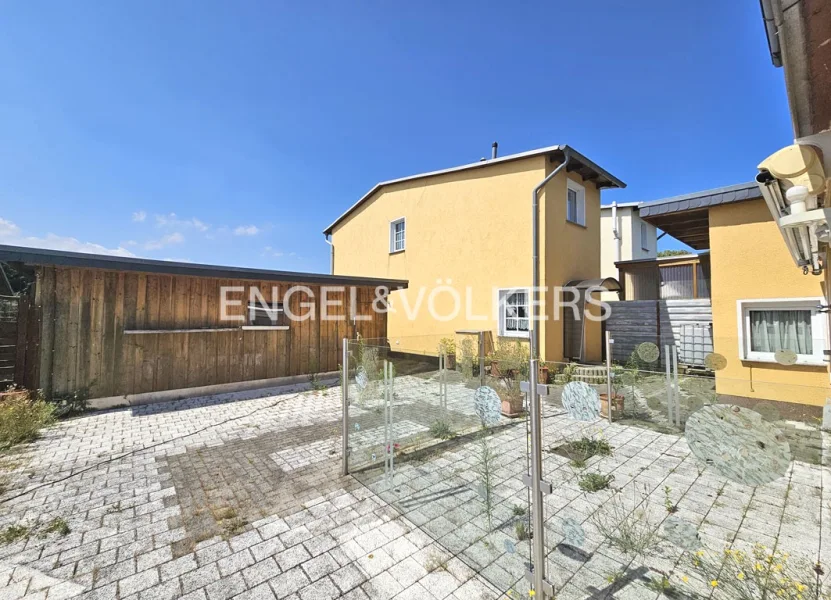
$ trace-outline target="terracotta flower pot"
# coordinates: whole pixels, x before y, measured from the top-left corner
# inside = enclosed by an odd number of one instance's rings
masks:
[[[523,412],[523,399],[521,396],[514,398],[503,398],[501,404],[502,412],[503,416],[510,417],[515,417],[520,416]]]
[[[456,354],[445,354],[445,368],[448,370],[455,370],[456,366]]]
[[[612,399],[612,416],[613,418],[621,416],[624,410],[624,396],[619,394],[615,394]],[[600,393],[601,409],[601,416],[608,417],[608,408],[609,402],[607,393]]]
[[[543,365],[538,368],[538,384],[549,384],[549,371],[548,367]]]

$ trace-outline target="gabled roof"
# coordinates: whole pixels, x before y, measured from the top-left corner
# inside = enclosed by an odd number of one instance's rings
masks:
[[[709,207],[763,198],[757,182],[751,182],[717,188],[640,204],[638,209],[640,218],[697,250],[709,249]]]
[[[387,279],[282,271],[170,261],[62,251],[49,249],[0,245],[0,262],[18,262],[27,265],[42,265],[105,269],[109,270],[219,278],[302,283],[326,285],[385,286],[394,289],[405,289],[409,283],[405,280]]]
[[[324,230],[324,234],[331,234],[334,228],[368,200],[382,187],[398,183],[473,169],[484,169],[494,165],[535,156],[549,154],[553,160],[560,162],[564,159],[564,150],[568,149],[571,159],[566,171],[579,173],[584,179],[592,179],[596,184],[598,188],[607,187],[625,188],[626,184],[569,146],[565,145],[556,145],[520,153],[458,166],[441,170],[417,174],[378,183],[352,206]]]

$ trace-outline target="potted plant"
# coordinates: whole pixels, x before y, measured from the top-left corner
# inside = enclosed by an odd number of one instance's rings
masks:
[[[617,382],[623,371],[622,367],[614,367],[611,374],[611,382],[612,398],[611,402],[612,410],[611,414],[613,419],[623,415],[624,409],[624,395],[617,393]],[[607,391],[600,394],[601,408],[601,416],[605,417],[609,415],[609,399]]]
[[[538,365],[538,384],[548,384],[550,375],[549,373],[549,369],[545,362],[540,361]]]
[[[528,376],[528,362],[529,360],[528,349],[522,345],[519,341],[514,341],[500,340],[496,348],[490,357],[491,369],[490,373],[492,377],[504,379],[514,379]]]
[[[501,411],[504,416],[511,418],[517,417],[523,414],[524,410],[524,395],[520,390],[518,381],[508,380],[503,380],[502,385],[499,386],[498,392],[501,402]]]
[[[451,338],[442,338],[439,343],[438,350],[440,355],[445,355],[445,369],[451,370],[455,370],[456,366],[456,346],[455,339]]]

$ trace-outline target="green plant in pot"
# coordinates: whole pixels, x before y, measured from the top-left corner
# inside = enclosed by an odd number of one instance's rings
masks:
[[[456,343],[454,338],[442,338],[439,343],[438,350],[439,354],[445,356],[445,369],[451,370],[455,370],[456,366]]]
[[[612,396],[611,403],[612,417],[615,418],[623,415],[624,409],[624,395],[618,392],[618,387],[622,382],[625,370],[622,366],[613,366],[611,374],[611,388]],[[601,416],[608,416],[609,412],[609,404],[610,404],[608,392],[600,392],[601,410]]]

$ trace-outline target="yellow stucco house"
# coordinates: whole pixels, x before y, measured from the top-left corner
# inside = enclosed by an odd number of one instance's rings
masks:
[[[408,350],[435,354],[439,340],[461,331],[486,331],[493,342],[501,338],[528,340],[530,289],[532,279],[532,190],[568,157],[567,165],[545,185],[539,196],[540,234],[540,285],[547,288],[600,277],[600,195],[603,188],[625,187],[624,183],[572,148],[559,145],[496,158],[495,148],[489,160],[379,183],[323,231],[332,245],[332,273],[408,279],[409,289],[391,293],[388,327],[390,341],[400,337]],[[550,317],[540,328],[541,357],[551,362],[564,359],[563,318],[555,319],[554,293],[546,293],[541,300],[541,313]],[[588,324],[581,350],[583,360],[594,361],[601,359],[600,325]]]
[[[642,219],[697,250],[709,250],[714,352],[727,359],[724,368],[716,372],[716,391],[723,395],[824,406],[829,392],[829,377],[825,354],[828,344],[827,320],[820,307],[825,303],[824,278],[797,269],[756,182],[742,184],[641,204],[638,211]],[[782,355],[776,356],[776,350],[793,350],[797,362],[788,366],[780,362],[790,362]]]

